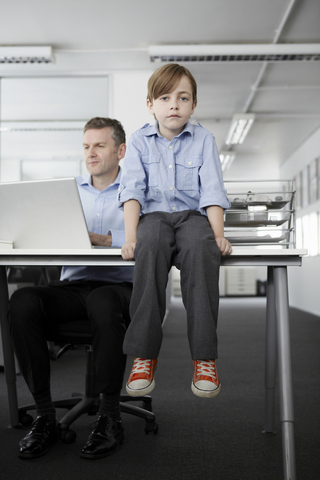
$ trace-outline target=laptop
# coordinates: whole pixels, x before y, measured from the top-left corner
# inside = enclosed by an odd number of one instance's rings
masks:
[[[28,181],[5,183],[0,183],[0,248],[10,247],[20,249],[91,249],[92,247],[76,182],[75,178],[66,178],[35,181]]]

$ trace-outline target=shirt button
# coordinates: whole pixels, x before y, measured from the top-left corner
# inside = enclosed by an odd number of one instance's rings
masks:
[[[170,188],[170,191],[174,190],[173,189],[172,185]]]
[[[169,169],[172,169],[172,165],[169,165]]]
[[[100,216],[100,213],[97,213],[97,216]]]
[[[192,162],[190,161],[189,160],[188,165],[192,165]]]
[[[170,144],[169,149],[172,149],[174,147],[171,145]]]
[[[176,209],[176,207],[174,207],[171,209],[175,211]]]

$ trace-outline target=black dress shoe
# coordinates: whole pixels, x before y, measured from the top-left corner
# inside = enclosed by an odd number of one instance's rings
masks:
[[[106,415],[99,415],[94,428],[81,452],[81,457],[91,459],[96,459],[105,457],[117,451],[124,438],[124,433],[121,420],[117,421]]]
[[[56,417],[45,415],[40,415],[35,420],[29,432],[19,443],[19,458],[26,459],[37,458],[47,453],[50,447],[58,438],[58,431]]]

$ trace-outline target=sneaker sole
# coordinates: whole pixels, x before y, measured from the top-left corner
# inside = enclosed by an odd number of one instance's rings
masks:
[[[126,390],[129,395],[133,397],[136,397],[146,395],[150,393],[155,387],[155,381],[153,378],[153,380],[147,387],[139,389],[134,389],[130,388],[128,384],[126,384]]]
[[[216,389],[212,391],[205,390],[201,390],[196,387],[192,380],[191,388],[192,392],[197,396],[204,398],[213,398],[217,396],[220,392],[221,388],[221,384],[218,385],[220,386]]]

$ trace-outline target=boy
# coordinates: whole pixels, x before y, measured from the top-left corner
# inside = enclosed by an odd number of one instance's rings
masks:
[[[132,135],[127,149],[118,197],[120,206],[124,204],[126,242],[122,248],[122,257],[127,260],[135,258],[136,262],[134,272],[132,297],[130,307],[131,324],[127,331],[123,347],[126,354],[134,356],[134,364],[126,388],[128,393],[133,396],[148,394],[155,387],[154,374],[162,340],[162,323],[165,312],[165,292],[170,268],[174,265],[180,269],[182,297],[187,313],[188,339],[194,364],[194,374],[191,386],[194,395],[211,398],[219,394],[220,387],[215,364],[217,356],[217,337],[216,333],[219,297],[218,286],[220,255],[230,254],[232,250],[230,243],[224,238],[223,210],[231,207],[223,185],[221,166],[214,138],[210,132],[199,125],[190,124],[189,119],[197,105],[197,86],[192,74],[184,67],[177,64],[168,64],[157,70],[149,79],[148,88],[147,107],[158,121],[153,125],[146,125]]]

